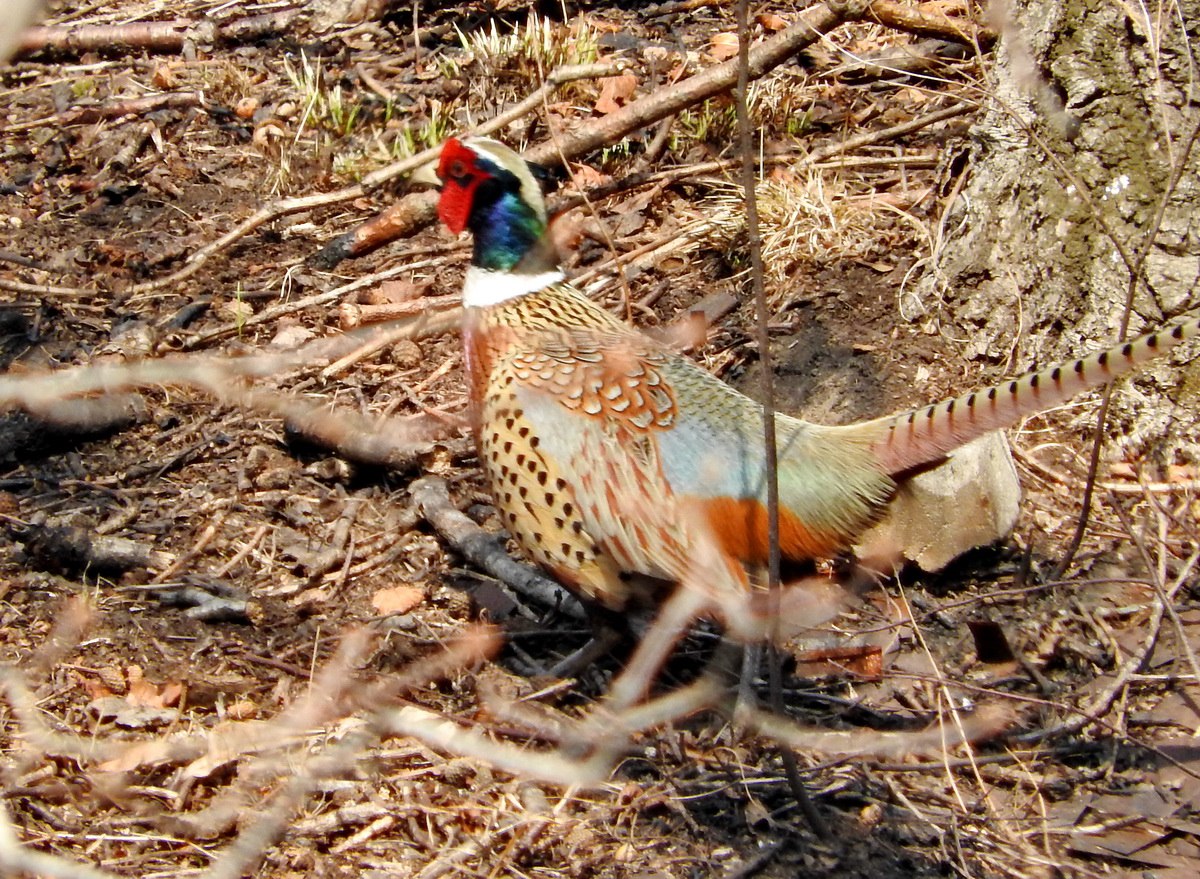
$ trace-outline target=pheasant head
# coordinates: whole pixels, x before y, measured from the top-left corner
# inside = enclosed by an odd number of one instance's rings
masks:
[[[456,235],[467,229],[473,234],[473,272],[463,296],[465,306],[491,305],[543,286],[548,282],[561,279],[556,251],[547,235],[548,215],[539,179],[546,177],[542,167],[528,163],[509,147],[491,138],[448,139],[443,148],[435,171],[442,187],[437,211],[443,223]]]

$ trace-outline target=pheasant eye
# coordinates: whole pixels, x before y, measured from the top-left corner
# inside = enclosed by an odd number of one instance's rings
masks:
[[[451,164],[448,170],[448,176],[453,179],[460,180],[468,175],[468,168],[465,162],[461,160],[454,160]]]

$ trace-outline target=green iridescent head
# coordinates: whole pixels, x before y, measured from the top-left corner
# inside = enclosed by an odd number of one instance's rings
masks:
[[[506,271],[513,269],[545,235],[548,222],[546,207],[536,170],[541,169],[524,161],[517,153],[498,141],[481,136],[460,140],[452,138],[443,146],[436,172],[442,183],[438,212],[443,223],[456,235],[468,228],[474,235],[474,265],[484,269]]]

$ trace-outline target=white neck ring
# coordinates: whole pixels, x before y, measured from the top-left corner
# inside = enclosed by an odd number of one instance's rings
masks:
[[[472,265],[466,272],[463,290],[463,306],[468,307],[490,307],[526,295],[537,292],[552,284],[563,281],[565,276],[562,271],[557,269],[535,274],[525,274],[483,269]]]

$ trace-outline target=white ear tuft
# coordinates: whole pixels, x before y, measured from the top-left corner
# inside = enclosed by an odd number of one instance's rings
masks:
[[[548,222],[548,217],[541,185],[530,170],[525,160],[515,151],[498,140],[486,137],[473,137],[463,140],[464,145],[489,161],[513,174],[520,182],[521,200],[534,209],[543,223]]]

